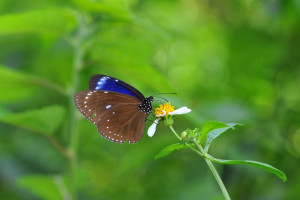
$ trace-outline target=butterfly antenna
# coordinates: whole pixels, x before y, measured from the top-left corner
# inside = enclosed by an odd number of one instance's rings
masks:
[[[167,94],[172,94],[177,95],[177,93],[157,93],[153,95],[154,97],[154,95]]]
[[[155,116],[155,112],[152,111],[151,113],[154,118],[155,118],[156,114]]]
[[[159,101],[161,105],[163,103],[161,102],[163,101],[159,100],[154,99],[153,101]]]
[[[153,95],[155,97],[163,99],[167,102],[169,101],[165,98],[159,96]]]

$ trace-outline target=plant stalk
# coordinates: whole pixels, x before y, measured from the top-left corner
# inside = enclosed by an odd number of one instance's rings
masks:
[[[73,73],[73,78],[72,85],[69,91],[69,115],[70,113],[69,120],[70,118],[69,125],[69,141],[70,141],[68,150],[71,156],[69,160],[70,170],[70,187],[72,199],[75,200],[77,199],[76,183],[77,161],[77,150],[79,137],[78,132],[78,119],[76,110],[74,102],[74,96],[77,91],[78,93],[79,79],[80,72],[83,66],[83,60],[84,50],[82,46],[83,41],[85,37],[86,31],[84,21],[84,17],[80,14],[76,17],[78,17],[78,28],[77,33],[74,37],[72,42],[74,50]]]
[[[199,151],[194,148],[191,146],[187,144],[188,147],[195,152],[204,158],[206,162],[213,174],[222,191],[223,195],[225,199],[226,200],[230,200],[230,197],[219,175],[217,171],[214,166],[209,159],[205,157],[206,153],[203,149],[198,143],[196,139],[194,138],[193,142],[197,147],[199,150]],[[182,140],[180,136],[177,133],[172,126],[169,126],[171,130],[174,134],[180,141]]]
[[[203,149],[201,145],[200,146],[198,142],[194,137],[193,143],[194,141],[194,143],[198,148],[203,155],[204,158],[206,162],[214,176],[218,184],[222,191],[223,195],[226,200],[230,200],[230,197],[223,182],[214,166],[211,161],[207,158],[205,157],[206,153]]]

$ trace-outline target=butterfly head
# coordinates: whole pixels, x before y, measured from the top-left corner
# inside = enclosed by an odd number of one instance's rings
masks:
[[[139,109],[143,112],[147,114],[150,114],[152,110],[152,106],[153,98],[152,96],[149,97],[144,99],[139,106]]]

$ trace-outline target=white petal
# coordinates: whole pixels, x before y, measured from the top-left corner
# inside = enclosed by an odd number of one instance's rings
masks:
[[[176,111],[170,112],[169,111],[169,115],[178,115],[185,114],[191,112],[191,109],[190,109],[186,107],[181,107],[181,108],[174,110]]]
[[[147,132],[148,136],[151,137],[153,136],[156,130],[156,127],[160,119],[156,119],[154,122],[149,128]]]
[[[163,117],[166,116],[166,111],[164,110],[162,110],[163,114],[157,115],[155,116],[159,117]]]

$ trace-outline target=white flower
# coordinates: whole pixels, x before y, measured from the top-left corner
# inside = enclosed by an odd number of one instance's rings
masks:
[[[158,120],[157,118],[149,128],[147,132],[148,136],[151,137],[153,136],[156,130],[156,127],[160,119],[158,117]]]
[[[183,107],[182,107],[173,111],[174,112],[170,112],[167,114],[172,115],[177,115],[186,114],[192,111],[190,110],[192,109],[190,109],[185,106]],[[164,111],[164,117],[166,115],[166,111]]]
[[[174,110],[174,106],[171,106],[170,102],[160,105],[160,107],[155,109],[156,118],[157,117],[158,117],[149,128],[147,132],[148,136],[151,137],[153,136],[156,130],[156,127],[158,123],[161,119],[166,118],[168,121],[168,115],[172,116],[174,115],[178,115],[185,114],[191,112],[191,109],[190,109],[185,106],[178,109]],[[173,119],[171,123],[172,125],[173,121]]]

